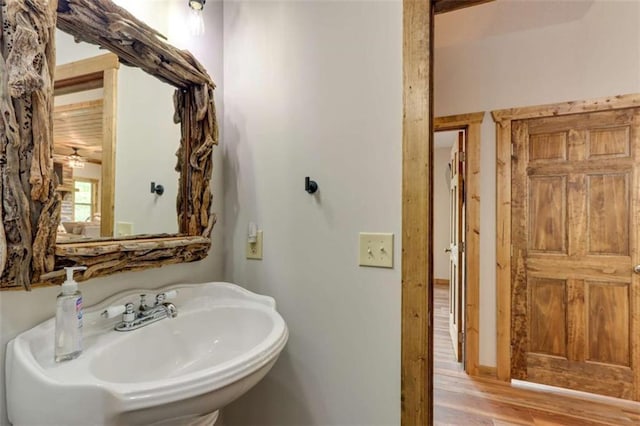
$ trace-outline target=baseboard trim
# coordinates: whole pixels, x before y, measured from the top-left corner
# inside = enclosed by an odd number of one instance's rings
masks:
[[[637,409],[639,402],[631,400],[624,399],[581,391],[542,384],[527,381],[512,379],[511,384],[514,388],[518,388],[550,393],[567,397],[578,398],[606,404],[613,405],[624,408],[628,408]]]
[[[434,283],[435,285],[444,286],[449,286],[450,281],[448,280],[450,279],[434,278]]]
[[[497,379],[497,368],[495,367],[483,365],[478,365],[478,369],[477,369],[479,377],[495,379]]]

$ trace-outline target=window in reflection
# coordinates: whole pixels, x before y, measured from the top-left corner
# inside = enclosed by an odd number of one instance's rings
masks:
[[[96,180],[84,179],[74,179],[73,205],[74,219],[76,221],[89,221],[94,220],[99,217],[99,212],[97,200],[97,193],[98,183]]]

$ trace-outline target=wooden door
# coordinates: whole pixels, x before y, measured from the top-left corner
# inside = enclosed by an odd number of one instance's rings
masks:
[[[450,159],[451,171],[450,198],[450,244],[449,248],[450,260],[449,318],[449,327],[456,360],[462,363],[463,347],[462,305],[463,285],[463,216],[463,174],[464,166],[463,162],[464,132],[458,133],[458,138],[452,147]]]
[[[640,213],[640,108],[515,121],[512,126],[513,155],[512,175],[512,378],[623,398],[639,400],[640,374],[640,275],[633,273],[634,266],[640,263],[638,249]]]

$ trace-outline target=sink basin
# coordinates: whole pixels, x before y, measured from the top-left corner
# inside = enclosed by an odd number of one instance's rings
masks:
[[[202,284],[181,284],[154,290],[133,290],[121,293],[84,310],[84,351],[77,359],[60,363],[53,362],[54,319],[49,320],[19,335],[8,344],[6,362],[7,404],[9,420],[15,425],[120,425],[185,424],[214,413],[244,393],[262,379],[276,361],[288,338],[286,324],[276,310],[274,299],[249,292],[233,284],[217,282]],[[165,319],[133,331],[121,332],[112,329],[121,318],[106,320],[99,315],[106,307],[138,301],[140,293],[153,294],[177,289],[178,295],[172,301],[178,309],[178,317]]]

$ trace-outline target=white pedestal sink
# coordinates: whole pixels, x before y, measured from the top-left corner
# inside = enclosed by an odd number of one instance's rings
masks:
[[[252,293],[232,284],[216,283],[177,285],[155,290],[134,290],[121,293],[85,310],[84,323],[84,352],[77,359],[61,363],[54,363],[54,319],[49,320],[21,334],[8,344],[6,362],[6,379],[8,416],[13,425],[141,425],[186,423],[220,409],[244,393],[262,379],[276,361],[288,338],[286,324],[276,310],[274,299]],[[130,302],[137,303],[140,294],[165,292],[176,289],[178,296],[172,300],[179,312],[176,318],[163,320],[133,331],[119,332],[112,329],[121,318],[106,320],[99,315],[106,307]]]

